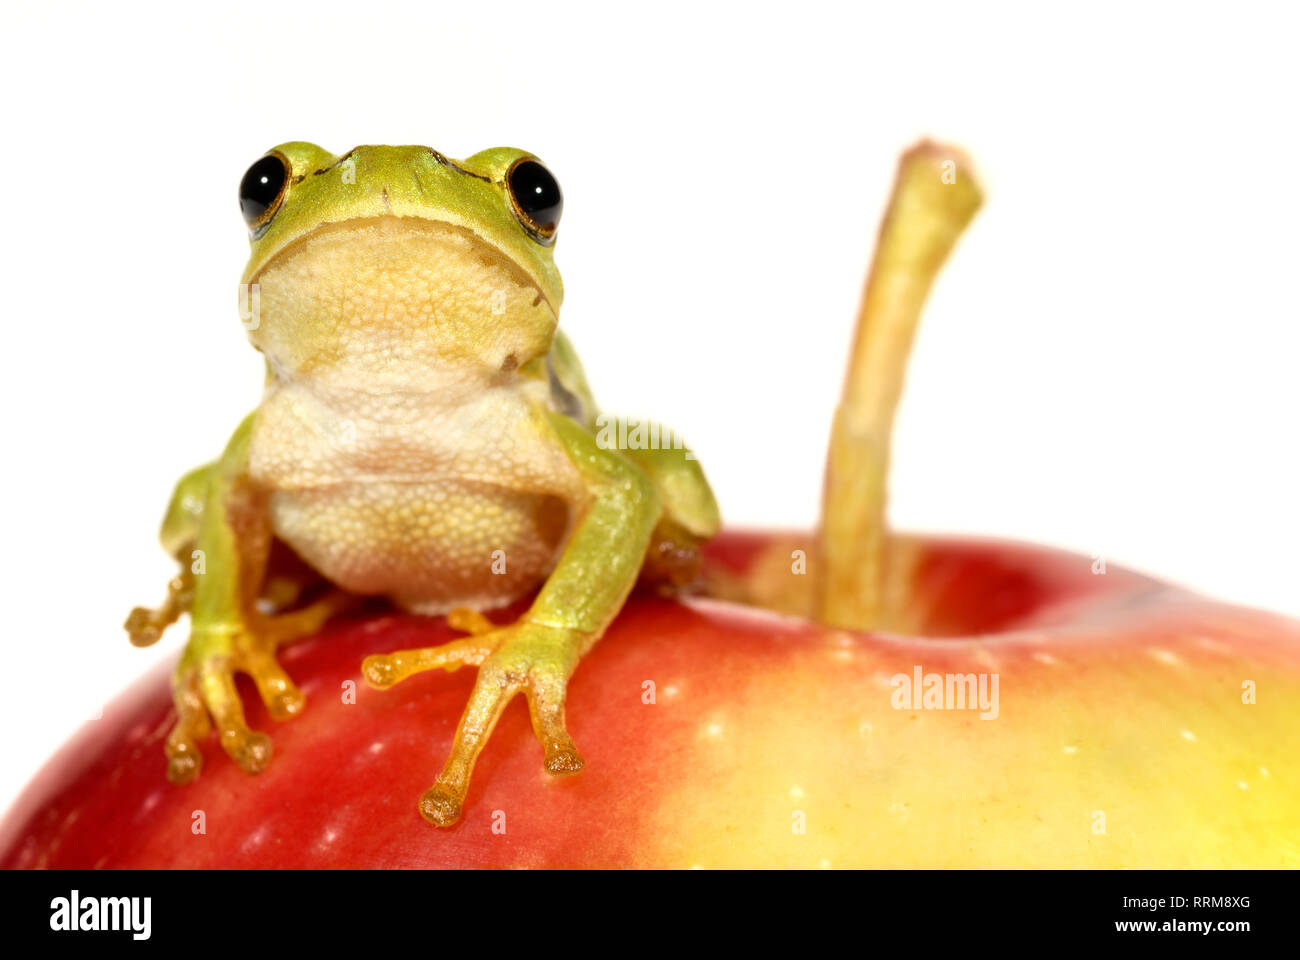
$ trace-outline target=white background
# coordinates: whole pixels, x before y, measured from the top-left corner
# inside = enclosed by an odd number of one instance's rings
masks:
[[[898,152],[923,134],[964,144],[984,175],[988,202],[937,285],[922,325],[898,425],[891,516],[900,528],[996,535],[1057,544],[1159,574],[1227,599],[1300,614],[1299,370],[1296,22],[1279,7],[1115,4],[976,6],[662,3],[632,13],[617,4],[426,2],[397,5],[369,2],[294,4],[292,12],[222,2],[133,12],[124,4],[7,6],[0,49],[3,154],[3,547],[5,694],[0,700],[0,804],[6,803],[61,741],[150,663],[177,655],[183,628],[150,652],[131,649],[119,625],[132,604],[157,602],[172,571],[154,536],[175,477],[213,456],[259,395],[262,367],[238,323],[235,288],[247,245],[234,194],[245,167],[275,143],[308,138],[341,153],[359,143],[424,143],[455,157],[505,143],[537,152],[559,177],[567,197],[557,256],[569,291],[563,316],[605,409],[665,420],[697,448],[732,525],[809,526],[817,513],[824,448],[862,279]]]

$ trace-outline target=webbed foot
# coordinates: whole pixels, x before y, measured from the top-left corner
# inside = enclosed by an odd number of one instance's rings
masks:
[[[471,631],[473,635],[437,646],[368,657],[362,664],[363,676],[372,687],[386,689],[414,674],[433,669],[455,670],[467,664],[479,667],[477,680],[456,732],[451,753],[440,775],[418,802],[423,818],[438,826],[452,826],[460,817],[474,764],[508,702],[521,691],[526,697],[534,731],[544,748],[544,767],[555,776],[579,773],[584,763],[565,727],[564,707],[567,682],[590,639],[574,630],[522,620],[500,628],[473,611],[457,610],[448,617],[453,626]]]
[[[178,785],[192,781],[202,769],[202,755],[197,742],[206,737],[214,722],[222,748],[247,773],[257,773],[264,769],[272,754],[270,737],[247,726],[234,678],[239,671],[251,677],[270,715],[277,720],[288,720],[301,712],[306,701],[275,657],[278,646],[316,632],[331,616],[356,602],[354,597],[337,591],[317,602],[294,612],[226,624],[196,625],[173,678],[173,695],[178,718],[166,741],[167,778]]]

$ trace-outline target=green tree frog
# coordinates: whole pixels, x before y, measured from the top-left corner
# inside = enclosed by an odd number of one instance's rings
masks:
[[[632,450],[605,443],[581,364],[556,324],[564,290],[552,255],[563,202],[558,182],[536,157],[520,150],[496,147],[459,162],[423,146],[362,146],[338,157],[313,144],[293,141],[274,148],[247,170],[238,196],[252,245],[241,288],[242,325],[267,364],[262,403],[238,425],[220,457],[181,478],[165,516],[160,538],[182,565],[160,609],[134,609],[125,624],[134,644],[149,644],[187,611],[192,632],[172,680],[177,718],[165,744],[169,780],[184,784],[200,772],[199,742],[214,726],[224,751],[249,774],[262,770],[271,758],[270,739],[247,726],[233,678],[238,671],[250,675],[273,718],[291,718],[304,708],[303,698],[275,657],[279,646],[312,633],[359,597],[378,596],[417,614],[444,615],[467,636],[438,647],[368,657],[361,668],[369,685],[384,689],[420,671],[474,664],[478,676],[445,765],[418,805],[425,819],[445,827],[460,818],[473,766],[508,701],[523,692],[550,774],[575,774],[584,764],[565,725],[565,686],[581,657],[602,636],[640,576],[680,584],[690,577],[700,543],[719,528],[718,507],[696,459],[679,444]],[[536,592],[526,612],[510,625],[496,626],[481,614]]]

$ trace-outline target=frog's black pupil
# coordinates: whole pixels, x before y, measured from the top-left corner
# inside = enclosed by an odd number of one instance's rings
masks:
[[[509,187],[519,209],[532,223],[535,228],[546,235],[552,234],[558,225],[562,211],[563,199],[558,182],[544,166],[536,161],[527,160],[517,163],[511,170],[509,176]]]
[[[239,200],[241,212],[247,224],[253,226],[276,200],[280,194],[288,175],[285,165],[279,157],[273,155],[261,158],[249,168],[241,181],[239,191]]]

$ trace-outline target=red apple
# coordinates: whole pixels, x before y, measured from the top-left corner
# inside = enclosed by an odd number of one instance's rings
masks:
[[[144,680],[51,761],[0,827],[0,866],[1051,866],[1220,867],[1300,865],[1300,623],[1236,608],[1069,554],[1010,544],[893,537],[885,525],[888,444],[916,322],[935,274],[981,202],[978,187],[961,153],[927,142],[904,155],[867,286],[828,459],[822,522],[817,536],[728,535],[706,545],[702,583],[710,601],[635,597],[577,672],[569,688],[568,721],[588,767],[574,779],[550,780],[520,702],[511,706],[478,762],[461,822],[448,832],[424,823],[415,802],[439,771],[473,680],[470,674],[421,674],[382,694],[363,686],[358,668],[366,655],[450,640],[446,622],[399,615],[342,620],[285,651],[283,664],[311,701],[304,716],[275,730],[275,761],[254,779],[214,752],[197,784],[178,789],[165,782],[161,745],[173,719],[164,676]],[[270,726],[258,698],[245,688],[251,723]],[[802,564],[814,556],[816,580]]]
[[[48,764],[0,825],[0,867],[881,866],[1296,866],[1300,843],[1300,623],[1220,604],[1112,567],[1096,576],[1087,558],[1019,544],[918,540],[905,606],[916,614],[916,637],[846,631],[727,602],[636,596],[577,672],[571,686],[569,722],[588,767],[574,778],[549,778],[521,702],[512,703],[476,768],[462,823],[442,831],[420,819],[415,801],[438,772],[473,679],[471,671],[424,674],[383,693],[365,687],[358,670],[366,654],[439,642],[452,636],[444,620],[398,615],[343,619],[285,651],[284,665],[309,698],[309,710],[289,723],[274,725],[248,687],[249,721],[273,733],[276,755],[266,772],[250,778],[209,743],[209,761],[196,784],[176,788],[165,781],[162,742],[172,719],[166,677],[151,675],[109,707]],[[999,674],[998,716],[982,720],[978,710],[895,709],[890,678],[923,672]],[[800,538],[729,534],[709,546],[709,576],[744,582],[800,544]]]

